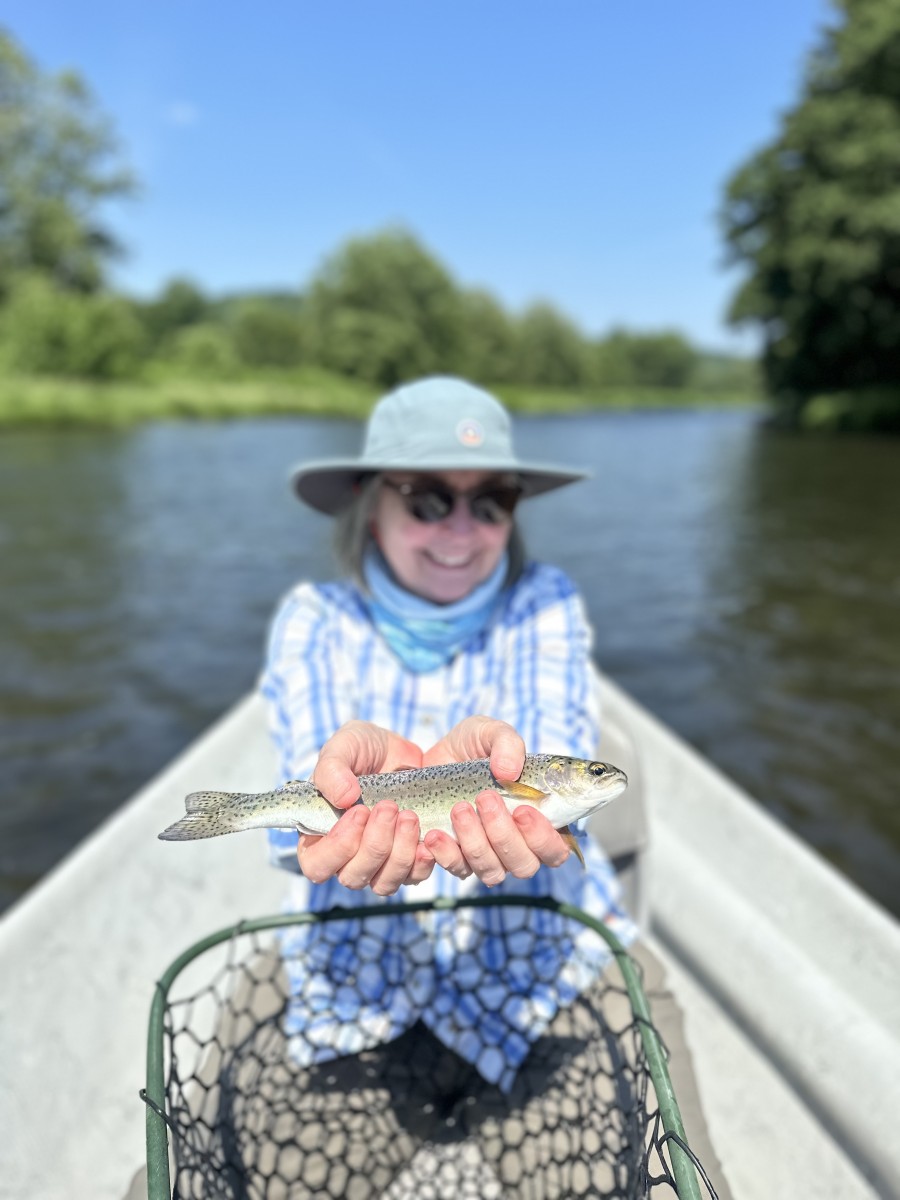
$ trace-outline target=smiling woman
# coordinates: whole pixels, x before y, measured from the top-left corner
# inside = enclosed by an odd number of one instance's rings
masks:
[[[414,765],[419,746],[437,730],[449,735],[461,720],[486,711],[505,718],[506,730],[478,736],[474,752],[490,754],[499,737],[497,768],[519,772],[523,753],[520,734],[541,737],[538,729],[522,730],[518,702],[475,685],[474,650],[493,647],[503,629],[529,623],[509,618],[530,596],[535,611],[560,603],[578,610],[570,628],[580,631],[569,649],[587,670],[589,633],[574,588],[558,571],[534,565],[526,582],[514,514],[519,498],[576,481],[584,472],[559,466],[521,462],[514,451],[508,414],[492,396],[461,380],[438,377],[403,387],[384,398],[372,413],[360,458],[302,464],[293,474],[294,487],[301,500],[338,517],[340,557],[356,583],[329,593],[321,624],[302,636],[313,646],[328,645],[327,632],[342,609],[356,618],[356,632],[343,628],[333,639],[343,652],[362,636],[366,661],[334,661],[329,687],[331,716],[344,705],[347,716],[369,722],[364,736],[400,738],[405,765]],[[501,830],[510,841],[504,862],[488,845],[483,827],[469,830],[472,854],[485,861],[480,870],[458,849],[437,841],[408,862],[412,829],[389,854],[372,855],[364,831],[360,847],[347,862],[336,856],[337,846],[300,843],[300,864],[306,874],[327,864],[327,876],[387,894],[431,876],[436,863],[458,875],[474,872],[487,882],[499,882],[507,873],[531,875],[550,857],[557,866],[566,855],[542,823],[528,835],[511,822]],[[334,783],[339,808],[357,796],[359,769],[384,770],[385,763],[358,760],[358,736],[343,759],[344,775]],[[416,734],[415,700],[404,723],[395,703],[398,691],[423,691],[427,680],[437,705],[426,734]],[[585,737],[597,736],[587,700],[591,682],[577,673]],[[301,587],[292,594],[299,611],[323,605],[319,590]],[[507,672],[512,666],[506,643],[496,645],[494,656]],[[467,694],[460,695],[451,675],[466,665]],[[279,664],[282,620],[275,622],[272,647]],[[332,681],[341,674],[354,682],[346,695]],[[281,673],[273,674],[269,695],[283,685]],[[293,729],[295,717],[278,712],[279,722]],[[321,727],[308,750],[322,750]],[[440,670],[450,674],[431,681],[429,675]],[[328,763],[339,756],[330,745]],[[287,678],[297,678],[295,661]]]
[[[439,605],[461,600],[498,571],[510,534],[512,514],[522,490],[514,479],[506,481],[485,471],[449,471],[441,473],[400,479],[383,476],[371,523],[372,536],[400,584],[412,593]]]
[[[486,758],[499,789],[520,778],[526,751],[593,759],[600,735],[591,665],[592,635],[581,598],[562,570],[526,560],[515,520],[519,501],[580,480],[580,469],[523,460],[514,451],[509,415],[493,396],[459,379],[438,377],[403,386],[382,399],[370,418],[360,456],[301,464],[292,477],[299,499],[336,519],[337,552],[349,579],[324,585],[300,584],[285,597],[273,621],[262,685],[280,758],[281,781],[310,778],[336,809],[349,809],[324,836],[273,829],[269,834],[272,860],[294,872],[289,906],[316,911],[358,904],[360,890],[371,905],[416,884],[415,898],[477,894],[488,888],[573,902],[612,927],[626,943],[636,936],[612,868],[598,843],[575,830],[585,867],[543,813],[524,805],[510,811],[494,787],[451,809],[452,832],[420,829],[417,815],[390,799],[357,807],[362,775]],[[485,951],[479,988],[467,984],[467,949],[437,932],[426,963],[415,918],[395,916],[362,933],[350,920],[305,928],[285,1023],[305,1067],[385,1046],[380,1107],[393,1122],[398,1076],[431,1089],[434,1137],[442,1136],[446,1081],[462,1062],[467,1068],[466,1102],[512,1113],[525,1095],[552,1105],[581,1078],[592,1051],[573,1055],[569,1082],[549,1081],[539,1046],[598,985],[607,960],[568,920],[542,911],[497,910],[480,915]],[[348,978],[366,979],[365,959],[375,935],[385,973],[350,1015],[345,1010]],[[368,1180],[387,1166],[368,1142],[354,1148]],[[309,1088],[307,1120],[341,1108]],[[436,1058],[444,1065],[423,1079],[417,1064]],[[333,1013],[347,1016],[336,1030]]]

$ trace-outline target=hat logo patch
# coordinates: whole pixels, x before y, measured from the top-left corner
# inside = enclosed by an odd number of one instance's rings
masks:
[[[484,438],[484,432],[480,423],[472,418],[463,418],[456,427],[456,437],[463,446],[474,448],[482,445]]]

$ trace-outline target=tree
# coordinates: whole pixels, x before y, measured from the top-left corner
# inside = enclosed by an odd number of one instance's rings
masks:
[[[518,342],[516,326],[497,300],[484,290],[467,290],[460,293],[462,321],[462,361],[458,369],[459,373],[482,383],[514,382]]]
[[[592,376],[595,383],[602,387],[629,387],[635,384],[631,334],[621,329],[614,329],[609,335],[595,342],[592,351]]]
[[[327,261],[312,283],[305,303],[304,326],[312,356],[326,367],[385,386],[426,374],[458,370],[462,351],[462,315],[458,289],[446,270],[408,232],[391,230],[368,238],[352,239]]]
[[[787,420],[798,420],[814,395],[850,389],[862,401],[869,391],[892,393],[900,422],[900,156],[900,4],[895,0],[834,0],[842,19],[825,33],[808,66],[800,102],[783,119],[779,136],[735,173],[728,186],[722,217],[725,235],[735,261],[745,264],[750,272],[731,303],[732,322],[757,322],[764,332],[763,374]]]
[[[9,35],[0,31],[0,297],[6,292],[15,273],[37,271],[47,274],[60,286],[82,291],[94,291],[101,283],[105,263],[120,250],[118,244],[102,220],[100,211],[105,200],[127,194],[135,187],[132,177],[119,163],[117,145],[109,122],[98,112],[88,88],[75,72],[44,76]]]
[[[210,312],[210,302],[200,288],[189,278],[173,278],[166,285],[157,299],[141,306],[141,316],[152,344],[156,347],[170,339],[179,331],[189,326],[205,321]]]
[[[592,349],[593,382],[602,387],[644,387],[683,388],[694,381],[701,357],[697,350],[677,331],[639,334],[615,328],[610,334],[594,343]]]
[[[297,315],[283,308],[259,300],[254,302],[247,302],[238,312],[234,321],[233,335],[235,347],[240,358],[246,364],[256,366],[292,366],[300,362],[302,356],[301,325]]]
[[[27,276],[17,276],[0,315],[0,350],[7,365],[22,372],[99,379],[124,378],[136,373],[144,348],[144,333],[132,306],[124,299],[104,293],[84,294],[60,288],[44,275],[36,272]]]
[[[548,303],[540,302],[532,305],[525,311],[518,324],[518,336],[519,346],[515,373],[517,381],[527,384],[557,387],[576,387],[590,380],[590,351],[588,342],[574,323]]]
[[[191,375],[225,377],[234,372],[238,362],[233,342],[227,330],[220,325],[209,322],[200,322],[186,325],[174,333],[168,344],[167,358]]]

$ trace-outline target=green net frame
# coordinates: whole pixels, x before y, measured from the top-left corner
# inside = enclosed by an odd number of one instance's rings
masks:
[[[703,1200],[716,1194],[688,1142],[667,1066],[667,1053],[654,1026],[637,965],[610,929],[578,908],[546,898],[489,896],[334,909],[317,913],[282,914],[246,921],[217,931],[182,952],[157,983],[150,1015],[145,1088],[148,1200],[216,1196],[238,1200],[356,1196],[477,1197],[534,1196],[677,1197],[681,1200]],[[439,1139],[423,1134],[415,1148],[420,1175],[404,1188],[396,1181],[382,1188],[374,1174],[351,1176],[346,1146],[326,1124],[305,1121],[302,1105],[311,1088],[309,1071],[292,1073],[282,1022],[292,991],[284,985],[278,935],[294,926],[324,927],[330,922],[406,916],[447,913],[462,921],[465,910],[496,907],[547,910],[590,930],[604,941],[614,963],[604,973],[603,1009],[590,1017],[603,1029],[603,1063],[585,1076],[581,1091],[596,1088],[589,1124],[573,1161],[565,1126],[565,1102],[547,1118],[523,1110],[523,1121],[484,1118],[479,1128],[481,1148],[446,1136],[457,1117],[443,1114]],[[363,1060],[346,1059],[361,1078],[343,1089],[340,1105],[358,1109],[364,1139],[375,1139],[383,1121],[380,1093],[367,1090]],[[227,957],[210,978],[203,956],[221,946]],[[536,1155],[543,1156],[539,1182],[528,1180]],[[386,1153],[393,1152],[398,1129],[386,1133]],[[428,1103],[412,1114],[410,1125],[420,1121]],[[485,1147],[497,1173],[482,1160]],[[561,1144],[560,1163],[552,1159]]]

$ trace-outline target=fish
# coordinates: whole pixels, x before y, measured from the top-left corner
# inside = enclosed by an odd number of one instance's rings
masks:
[[[370,808],[384,798],[394,800],[400,809],[412,810],[419,817],[420,841],[430,830],[440,830],[455,838],[450,816],[451,808],[462,800],[474,805],[477,794],[486,789],[497,791],[511,813],[524,804],[539,810],[562,834],[583,863],[581,852],[568,825],[593,814],[621,794],[627,786],[627,775],[611,763],[547,754],[526,755],[523,771],[515,782],[497,780],[491,772],[489,758],[359,776],[360,797],[357,802]],[[185,799],[186,815],[157,835],[161,841],[181,841],[206,838],[257,828],[295,828],[303,834],[325,835],[346,810],[333,807],[310,781],[291,781],[263,794],[200,790],[189,794]]]

